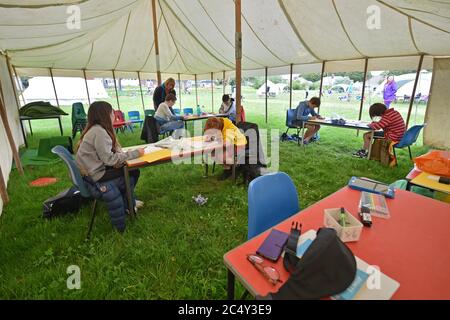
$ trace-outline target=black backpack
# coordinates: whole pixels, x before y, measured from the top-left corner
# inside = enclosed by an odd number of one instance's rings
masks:
[[[79,190],[75,186],[65,190],[60,193],[59,194],[44,201],[43,206],[43,218],[51,219],[52,218],[70,213],[75,213],[79,212],[82,206],[86,203],[88,199],[82,197]]]

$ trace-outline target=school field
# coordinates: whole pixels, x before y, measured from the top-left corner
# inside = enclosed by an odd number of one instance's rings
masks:
[[[142,169],[136,192],[139,198],[145,202],[145,208],[139,211],[137,221],[129,220],[125,234],[121,235],[113,231],[105,207],[101,204],[91,241],[85,243],[84,238],[90,217],[90,205],[86,206],[80,213],[57,218],[50,221],[42,219],[42,202],[72,185],[64,164],[60,162],[54,165],[27,167],[23,177],[13,170],[8,185],[11,201],[4,209],[0,219],[0,299],[225,299],[227,274],[223,261],[224,253],[245,241],[247,236],[247,190],[245,186],[216,180],[222,169],[204,179],[202,165],[182,165],[166,164]],[[399,151],[399,167],[387,169],[376,162],[353,158],[351,153],[361,147],[362,136],[356,137],[356,131],[323,127],[320,133],[321,140],[303,149],[292,142],[280,142],[280,170],[289,174],[297,187],[301,208],[307,207],[346,185],[351,176],[363,176],[391,183],[406,176],[412,165],[406,150]],[[268,100],[268,123],[265,123],[265,99],[257,97],[255,89],[246,87],[243,91],[243,102],[248,122],[257,122],[260,128],[280,130],[272,133],[279,135],[285,131],[285,116],[289,103],[289,93]],[[340,101],[337,96],[323,98],[321,115],[331,116],[335,113],[347,118],[358,118],[359,101]],[[33,121],[34,136],[29,137],[30,147],[37,148],[39,138],[59,135],[57,121]],[[122,111],[137,110],[142,111],[141,98],[135,89],[120,96]],[[67,290],[67,268],[71,265],[78,265],[81,270],[81,290]],[[141,145],[140,130],[136,129],[133,133],[118,134],[122,146]],[[29,187],[29,181],[48,176],[60,178],[56,184],[42,188]],[[209,89],[199,89],[199,103],[211,111],[211,95]],[[423,123],[426,105],[414,106],[411,123]],[[181,95],[182,107],[195,106],[195,91],[190,95]],[[200,193],[208,198],[208,202],[203,208],[196,205],[191,197]],[[428,149],[421,144],[421,136],[417,145],[412,148],[414,156],[425,153]],[[222,89],[217,87],[214,96],[216,112],[219,108]],[[64,132],[69,136],[71,129],[70,115],[64,118]],[[294,92],[293,107],[306,95],[303,91]],[[408,104],[395,104],[394,107],[406,117]],[[373,98],[364,104],[363,119],[368,119],[368,106],[377,100]],[[145,104],[151,106],[151,96],[145,96]],[[243,288],[237,284],[237,297],[242,294]],[[116,105],[115,96],[107,100]],[[63,107],[69,114],[71,107]]]

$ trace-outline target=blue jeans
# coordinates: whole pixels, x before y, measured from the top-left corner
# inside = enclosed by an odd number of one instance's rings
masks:
[[[184,128],[184,123],[180,120],[184,118],[180,116],[176,116],[172,118],[175,119],[170,121],[160,118],[161,117],[155,117],[155,118],[160,126],[160,130],[161,132],[170,131],[175,131],[175,130]]]

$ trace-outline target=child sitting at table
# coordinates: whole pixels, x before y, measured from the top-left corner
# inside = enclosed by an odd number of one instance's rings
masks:
[[[325,119],[316,113],[314,109],[320,107],[321,101],[318,97],[314,97],[307,101],[307,100],[300,102],[296,109],[296,120],[293,121],[293,124],[299,127],[302,127],[304,121],[319,119]],[[318,125],[306,124],[305,127],[307,130],[302,139],[303,144],[308,144],[313,137],[317,134],[321,127]]]
[[[125,221],[127,204],[125,188],[125,182],[123,174],[123,166],[125,161],[134,159],[144,155],[144,148],[123,152],[118,141],[113,127],[114,115],[112,106],[108,103],[103,101],[97,101],[90,105],[87,118],[87,125],[81,136],[76,155],[76,163],[79,168],[83,178],[91,190],[101,194],[101,199],[105,201],[108,209],[112,224],[120,232],[125,231]],[[139,178],[139,170],[134,170],[130,172],[130,182],[132,193]],[[134,200],[134,204],[136,209],[143,207],[143,202],[138,200]]]
[[[216,154],[215,156],[216,162],[223,163],[224,170],[222,174],[219,178],[219,180],[224,180],[228,178],[232,175],[232,169],[231,167],[234,162],[234,146],[241,146],[246,144],[247,140],[245,136],[229,119],[213,117],[207,120],[204,129],[204,133],[206,137],[206,141],[210,141],[214,140],[223,142],[226,148],[225,154],[221,157]]]
[[[378,131],[374,133],[374,137],[398,142],[402,139],[406,129],[405,123],[400,113],[392,108],[389,108],[385,105],[381,103],[375,103],[370,107],[369,112],[370,117],[374,120],[381,117],[380,121],[375,121],[368,125],[372,130],[378,130],[383,129],[383,131]],[[366,158],[368,154],[368,150],[370,146],[371,138],[371,132],[368,132],[363,135],[364,143],[363,148],[353,154],[355,157]]]
[[[236,107],[234,99],[230,98],[229,94],[224,94],[222,97],[222,102],[221,106],[219,110],[219,114],[223,114],[227,115],[230,120],[234,123],[236,122]]]
[[[166,96],[165,101],[160,104],[154,116],[156,120],[160,126],[160,131],[173,131],[184,127],[183,121],[180,121],[184,118],[181,116],[177,116],[172,113],[171,109],[174,105],[177,99],[175,95],[171,93]]]

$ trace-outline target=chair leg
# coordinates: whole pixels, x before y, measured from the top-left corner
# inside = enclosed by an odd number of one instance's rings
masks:
[[[408,146],[409,154],[411,161],[412,159],[412,155],[411,151],[410,146]]]
[[[287,134],[290,128],[288,127],[285,133],[286,134]]]
[[[212,172],[214,175],[215,169],[216,161],[215,163],[215,160],[213,163]]]
[[[92,216],[91,219],[88,230],[86,238],[86,240],[90,240],[92,230],[95,218],[96,213],[97,199],[94,199],[94,202],[92,207],[91,216]]]
[[[397,148],[393,147],[393,150],[395,162],[395,163],[398,168],[398,159],[397,158],[395,149]]]

